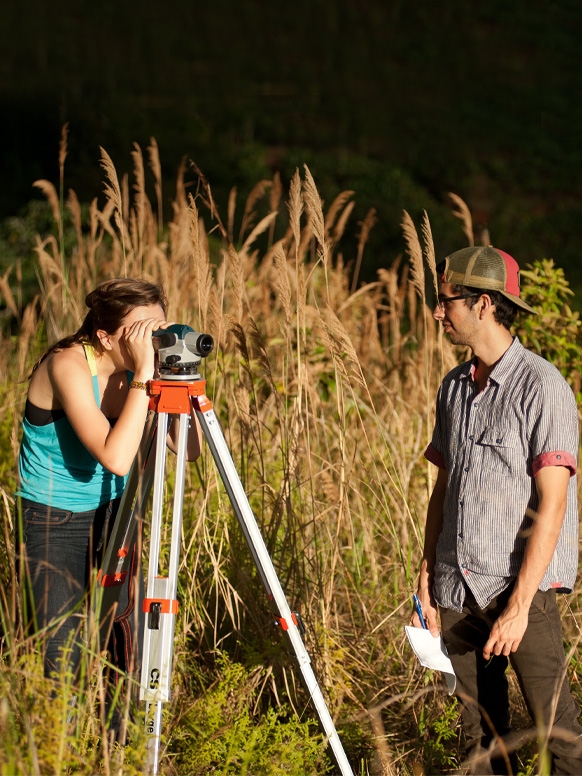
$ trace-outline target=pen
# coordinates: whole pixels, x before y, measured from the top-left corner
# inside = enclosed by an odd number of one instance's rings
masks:
[[[424,629],[428,629],[426,622],[423,615],[421,603],[417,595],[413,593],[413,601],[415,610],[419,618],[421,624]]]

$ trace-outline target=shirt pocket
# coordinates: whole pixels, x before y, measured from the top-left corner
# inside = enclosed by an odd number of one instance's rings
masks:
[[[484,472],[489,472],[509,476],[524,470],[526,464],[519,434],[516,430],[500,427],[489,427],[483,431],[478,441],[483,450],[483,457],[482,464]]]

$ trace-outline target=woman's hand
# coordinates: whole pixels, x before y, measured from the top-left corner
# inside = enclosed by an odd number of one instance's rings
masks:
[[[120,347],[126,350],[127,354],[134,365],[133,371],[135,379],[145,382],[154,376],[155,366],[155,351],[153,346],[152,337],[153,332],[161,328],[166,328],[172,324],[161,318],[146,318],[135,322],[123,329],[120,338]]]

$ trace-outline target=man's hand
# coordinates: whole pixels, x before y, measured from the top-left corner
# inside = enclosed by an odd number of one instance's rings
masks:
[[[418,590],[417,594],[422,608],[423,617],[428,628],[433,636],[436,637],[439,635],[439,630],[437,618],[438,611],[436,603],[426,587],[422,586]],[[415,627],[423,627],[417,612],[414,609],[411,624]]]
[[[492,655],[503,655],[508,656],[517,650],[528,626],[529,607],[522,607],[510,599],[507,606],[494,624],[488,640],[483,649],[483,657],[488,661]]]

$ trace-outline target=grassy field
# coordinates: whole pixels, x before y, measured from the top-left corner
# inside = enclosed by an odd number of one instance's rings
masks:
[[[442,376],[464,356],[452,348],[432,319],[434,253],[428,215],[416,226],[405,212],[402,225],[409,253],[378,272],[377,280],[360,287],[353,279],[374,221],[372,211],[362,223],[356,255],[343,257],[334,250],[351,215],[351,191],[324,208],[308,168],[298,170],[287,193],[277,180],[260,181],[240,208],[233,191],[226,214],[216,213],[210,186],[202,175],[197,191],[186,191],[179,171],[171,222],[157,217],[163,196],[157,145],[133,150],[134,179],[118,180],[111,158],[102,152],[106,198],[93,201],[84,215],[74,192],[64,193],[65,141],[60,154],[61,185],[39,182],[54,211],[55,229],[37,238],[38,296],[24,308],[19,297],[19,267],[0,280],[2,301],[17,324],[15,333],[4,327],[0,352],[0,476],[3,530],[0,545],[2,639],[0,673],[0,770],[6,774],[140,774],[144,755],[143,720],[126,713],[131,742],[123,748],[109,741],[100,702],[106,657],[91,647],[91,621],[87,619],[84,685],[73,709],[70,677],[62,676],[55,687],[43,677],[37,642],[23,636],[12,535],[19,428],[29,370],[44,345],[77,328],[84,311],[84,297],[102,278],[141,275],[162,283],[169,296],[169,318],[213,335],[216,349],[203,363],[204,377],[242,481],[292,608],[299,610],[307,628],[306,643],[355,774],[447,774],[457,769],[457,712],[438,675],[419,667],[404,637],[421,552],[424,517],[435,471],[422,456],[431,435],[435,394]],[[187,473],[173,696],[165,711],[162,774],[319,774],[333,771],[297,673],[272,623],[264,591],[210,454],[207,448]],[[520,327],[524,342],[553,357],[578,391],[579,321],[567,308],[568,283],[549,261],[530,268],[528,293],[543,312],[539,321]],[[575,694],[582,699],[578,658],[580,589],[561,602]],[[520,752],[525,773],[538,772],[534,746]],[[473,237],[467,211],[459,225],[459,248]],[[530,725],[512,678],[518,727]],[[168,476],[168,511],[173,486]],[[123,692],[118,707],[127,712]]]

